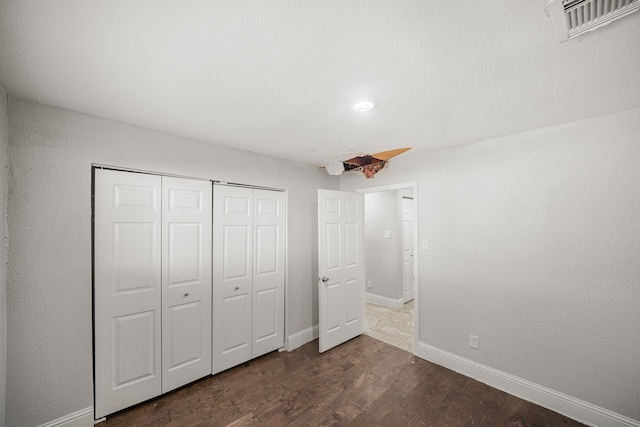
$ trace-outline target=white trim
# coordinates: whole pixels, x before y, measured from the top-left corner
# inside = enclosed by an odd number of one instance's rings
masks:
[[[394,299],[370,293],[366,293],[365,296],[366,301],[375,304],[390,308],[396,310],[402,308],[404,304],[404,298]]]
[[[90,427],[94,425],[94,410],[93,406],[86,408],[41,425],[38,427]]]
[[[370,193],[381,192],[411,188],[417,188],[417,181],[406,182],[393,184],[360,188],[361,189],[356,189],[356,192],[363,193]]]
[[[284,321],[283,330],[283,346],[277,350],[283,351],[288,349],[288,339],[286,339],[289,329],[288,323],[289,317],[289,305],[288,301],[289,295],[289,247],[288,242],[289,234],[288,211],[289,213],[289,191],[285,189],[285,222],[284,267],[284,314],[283,323]]]
[[[314,325],[314,326],[298,332],[288,336],[287,341],[287,345],[286,347],[289,352],[319,337],[319,325]]]
[[[210,181],[214,184],[237,187],[283,192],[287,190],[281,188],[258,186],[258,185],[238,183],[216,180],[212,178],[193,177],[191,176],[171,174],[164,172],[151,171],[132,168],[120,167],[119,166],[107,165],[96,163],[92,163],[92,169],[104,169],[118,171],[138,173],[171,177],[205,181]]]
[[[415,354],[419,357],[450,369],[508,393],[562,414],[568,417],[589,425],[617,427],[640,427],[640,422],[620,414],[532,382],[481,364],[427,344],[419,342]]]

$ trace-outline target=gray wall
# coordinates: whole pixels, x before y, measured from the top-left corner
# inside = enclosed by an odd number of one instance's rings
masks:
[[[429,250],[419,252],[419,341],[440,349],[530,381],[640,421],[640,199],[640,108],[625,112],[486,141],[459,148],[392,160],[387,168],[368,181],[358,173],[342,174],[341,187],[346,190],[418,180],[419,237],[429,240]],[[471,349],[468,344],[469,333],[479,336],[480,350]]]
[[[92,406],[91,243],[91,162],[129,168],[288,189],[288,258],[287,336],[317,324],[317,188],[336,189],[339,181],[320,169],[226,148],[222,148],[68,111],[9,98],[9,150],[10,170],[8,207],[11,244],[7,288],[8,309],[7,356],[7,425],[38,425]]]
[[[402,237],[399,227],[399,213],[397,191],[388,191],[376,193],[368,193],[364,195],[365,201],[365,246],[366,282],[371,281],[371,288],[367,288],[365,292],[394,300],[402,299],[401,267],[398,255],[401,251]],[[384,238],[384,231],[391,231],[391,239]]]
[[[7,177],[8,155],[8,126],[7,103],[7,94],[0,85],[0,427],[5,426],[6,380],[6,295],[7,273],[7,257],[8,253],[7,244],[7,232],[6,219],[7,207],[6,203],[7,199]]]

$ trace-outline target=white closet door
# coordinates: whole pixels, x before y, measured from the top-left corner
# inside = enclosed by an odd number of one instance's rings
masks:
[[[162,176],[162,341],[163,367],[162,392],[164,393],[210,374],[211,370],[211,247],[212,195],[211,182]]]
[[[214,185],[213,264],[213,354],[212,372],[217,373],[251,359],[252,319],[252,224],[253,194],[251,189],[221,185]]]
[[[253,218],[254,238],[253,311],[253,324],[252,357],[254,358],[282,347],[284,343],[284,271],[285,219],[285,192],[258,190],[253,190],[254,210]]]
[[[95,362],[95,417],[99,418],[161,394],[161,264],[161,178],[157,176],[106,170],[95,170],[94,294]]]

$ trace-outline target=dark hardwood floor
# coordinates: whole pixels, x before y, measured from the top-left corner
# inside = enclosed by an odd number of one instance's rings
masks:
[[[290,352],[275,352],[135,407],[107,417],[100,427],[143,426],[239,426],[243,425],[300,426],[444,426],[480,425],[485,426],[582,426],[578,422],[416,357],[405,351],[363,335],[323,354],[318,353],[317,340]]]

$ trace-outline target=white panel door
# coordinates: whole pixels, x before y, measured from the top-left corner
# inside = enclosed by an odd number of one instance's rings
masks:
[[[365,329],[364,310],[365,302],[363,238],[363,194],[324,190],[318,190],[318,260],[319,282],[319,351],[323,352],[363,333]]]
[[[217,373],[251,359],[252,323],[252,280],[253,252],[252,248],[253,194],[252,189],[215,184],[213,194],[213,218],[213,355],[212,372]]]
[[[94,267],[95,403],[95,417],[99,418],[161,394],[161,178],[157,176],[108,170],[95,170]]]
[[[282,347],[284,343],[284,275],[285,213],[285,192],[261,190],[253,189],[253,221],[254,237],[253,242],[254,264],[253,274],[252,357],[254,358]]]
[[[403,296],[405,304],[413,299],[414,273],[414,221],[413,216],[414,208],[413,199],[402,197],[402,229],[403,235],[402,239],[403,287]]]
[[[212,198],[211,181],[205,181],[167,177],[162,177],[162,363],[163,369],[162,392],[164,393],[210,374],[211,370],[211,250]]]

